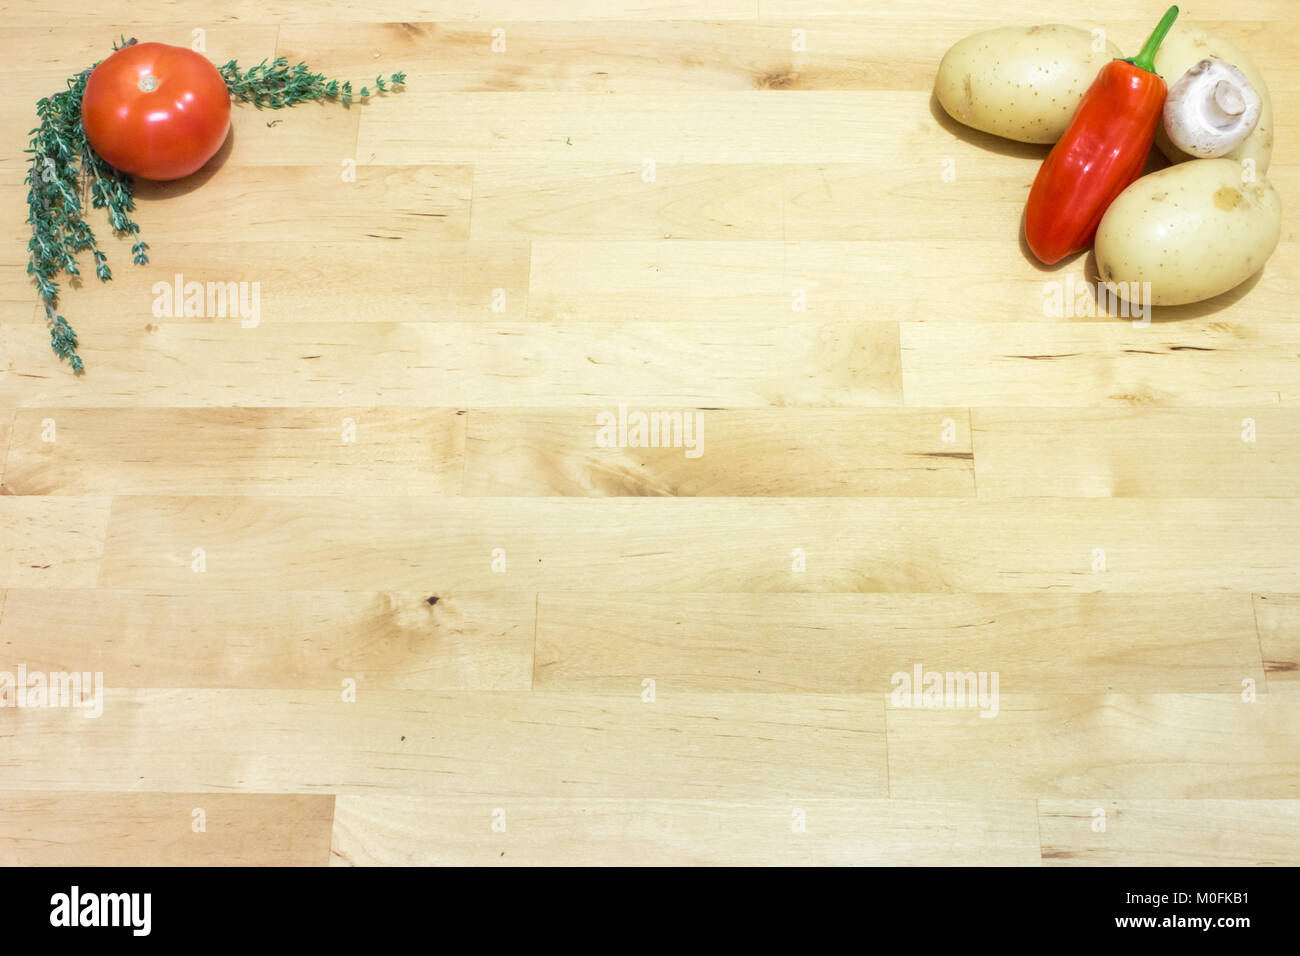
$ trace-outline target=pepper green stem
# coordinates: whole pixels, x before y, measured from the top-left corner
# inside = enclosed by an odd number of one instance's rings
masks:
[[[1148,72],[1155,73],[1154,58],[1158,48],[1171,28],[1179,13],[1179,8],[1175,5],[1168,9],[1147,40],[1140,53],[1124,61]]]

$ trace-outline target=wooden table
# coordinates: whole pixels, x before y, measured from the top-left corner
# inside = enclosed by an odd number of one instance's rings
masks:
[[[102,715],[71,708],[0,709],[0,863],[985,863],[1030,864],[1300,863],[1300,30],[1291,0],[1183,10],[1251,52],[1269,79],[1278,122],[1272,177],[1288,209],[1281,245],[1259,277],[1215,302],[1160,311],[1148,327],[1108,316],[1047,316],[1049,284],[1089,281],[1087,257],[1042,271],[1017,242],[1023,202],[1045,148],[999,141],[946,119],[929,92],[941,53],[977,28],[1052,20],[1102,26],[1131,54],[1165,4],[1130,0],[1076,2],[824,0],[596,0],[108,2],[3,0],[0,179],[0,671],[103,673]],[[115,279],[67,291],[61,309],[80,334],[87,373],[77,379],[54,356],[26,274],[24,154],[36,99],[107,53],[118,34],[187,45],[248,65],[276,54],[355,81],[404,69],[407,89],[360,106],[310,105],[279,113],[236,106],[233,136],[211,166],[182,184],[139,186],[138,218],[153,261],[132,267],[125,242],[105,239]],[[929,708],[890,696],[919,670],[997,680],[997,700]],[[235,283],[249,314],[212,314],[206,284]],[[201,284],[199,316],[163,300],[175,282]],[[668,447],[634,447],[640,414],[666,429]]]

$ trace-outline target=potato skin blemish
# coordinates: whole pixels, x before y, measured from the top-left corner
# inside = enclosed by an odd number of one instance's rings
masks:
[[[1242,200],[1242,195],[1237,189],[1225,186],[1220,188],[1214,193],[1213,198],[1215,205],[1222,210],[1231,210],[1240,204]]]

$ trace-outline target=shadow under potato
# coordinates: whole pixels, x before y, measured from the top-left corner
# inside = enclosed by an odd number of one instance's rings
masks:
[[[944,110],[936,95],[932,90],[929,103],[931,115],[943,130],[956,138],[985,150],[1001,155],[1035,160],[1040,163],[1047,155],[1050,150],[1050,144],[1024,143],[981,131],[961,123],[953,118]]]
[[[1052,145],[1024,143],[989,134],[965,125],[954,119],[944,109],[932,90],[929,103],[931,115],[942,129],[959,140],[1000,155],[1035,160],[1040,164],[1050,152]],[[1107,308],[1107,294],[1104,285],[1099,285],[1100,276],[1094,251],[1090,248],[1048,265],[1041,262],[1031,251],[1026,240],[1023,211],[1018,226],[1017,239],[1023,258],[1040,273],[1050,275],[1076,263],[1084,255],[1084,277],[1094,296],[1095,315],[1112,317],[1124,321],[1132,321],[1129,317],[1112,314]],[[1261,280],[1262,268],[1243,283],[1209,300],[1178,306],[1152,306],[1150,314],[1150,322],[1171,322],[1202,318],[1235,304]],[[1173,164],[1153,145],[1142,172],[1141,177],[1166,168]]]
[[[1092,258],[1091,245],[1088,249],[1066,257],[1051,265],[1044,265],[1030,250],[1025,235],[1023,211],[1019,228],[1019,241],[1021,252],[1027,261],[1041,272],[1056,272],[1063,266],[1074,263],[1085,252]],[[1139,178],[1172,165],[1154,145],[1151,149]],[[1046,146],[1035,147],[1044,150],[1043,156],[1044,160],[1052,147]],[[1026,202],[1029,195],[1026,190]]]
[[[1170,306],[1151,306],[1150,319],[1152,323],[1186,321],[1205,317],[1229,307],[1248,294],[1261,279],[1263,267],[1237,286],[1210,299],[1184,305]],[[1095,253],[1089,249],[1084,266],[1084,279],[1094,296],[1097,316],[1109,315],[1123,321],[1130,321],[1130,317],[1116,316],[1107,311],[1104,295],[1104,286],[1099,285],[1100,275]]]

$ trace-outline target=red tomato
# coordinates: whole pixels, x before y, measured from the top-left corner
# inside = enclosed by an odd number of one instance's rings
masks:
[[[219,149],[230,131],[230,97],[222,75],[207,58],[187,48],[151,42],[126,46],[100,63],[87,79],[82,106],[82,119],[87,139],[98,154],[111,165],[127,173],[150,180],[173,180],[189,175],[203,166]]]

